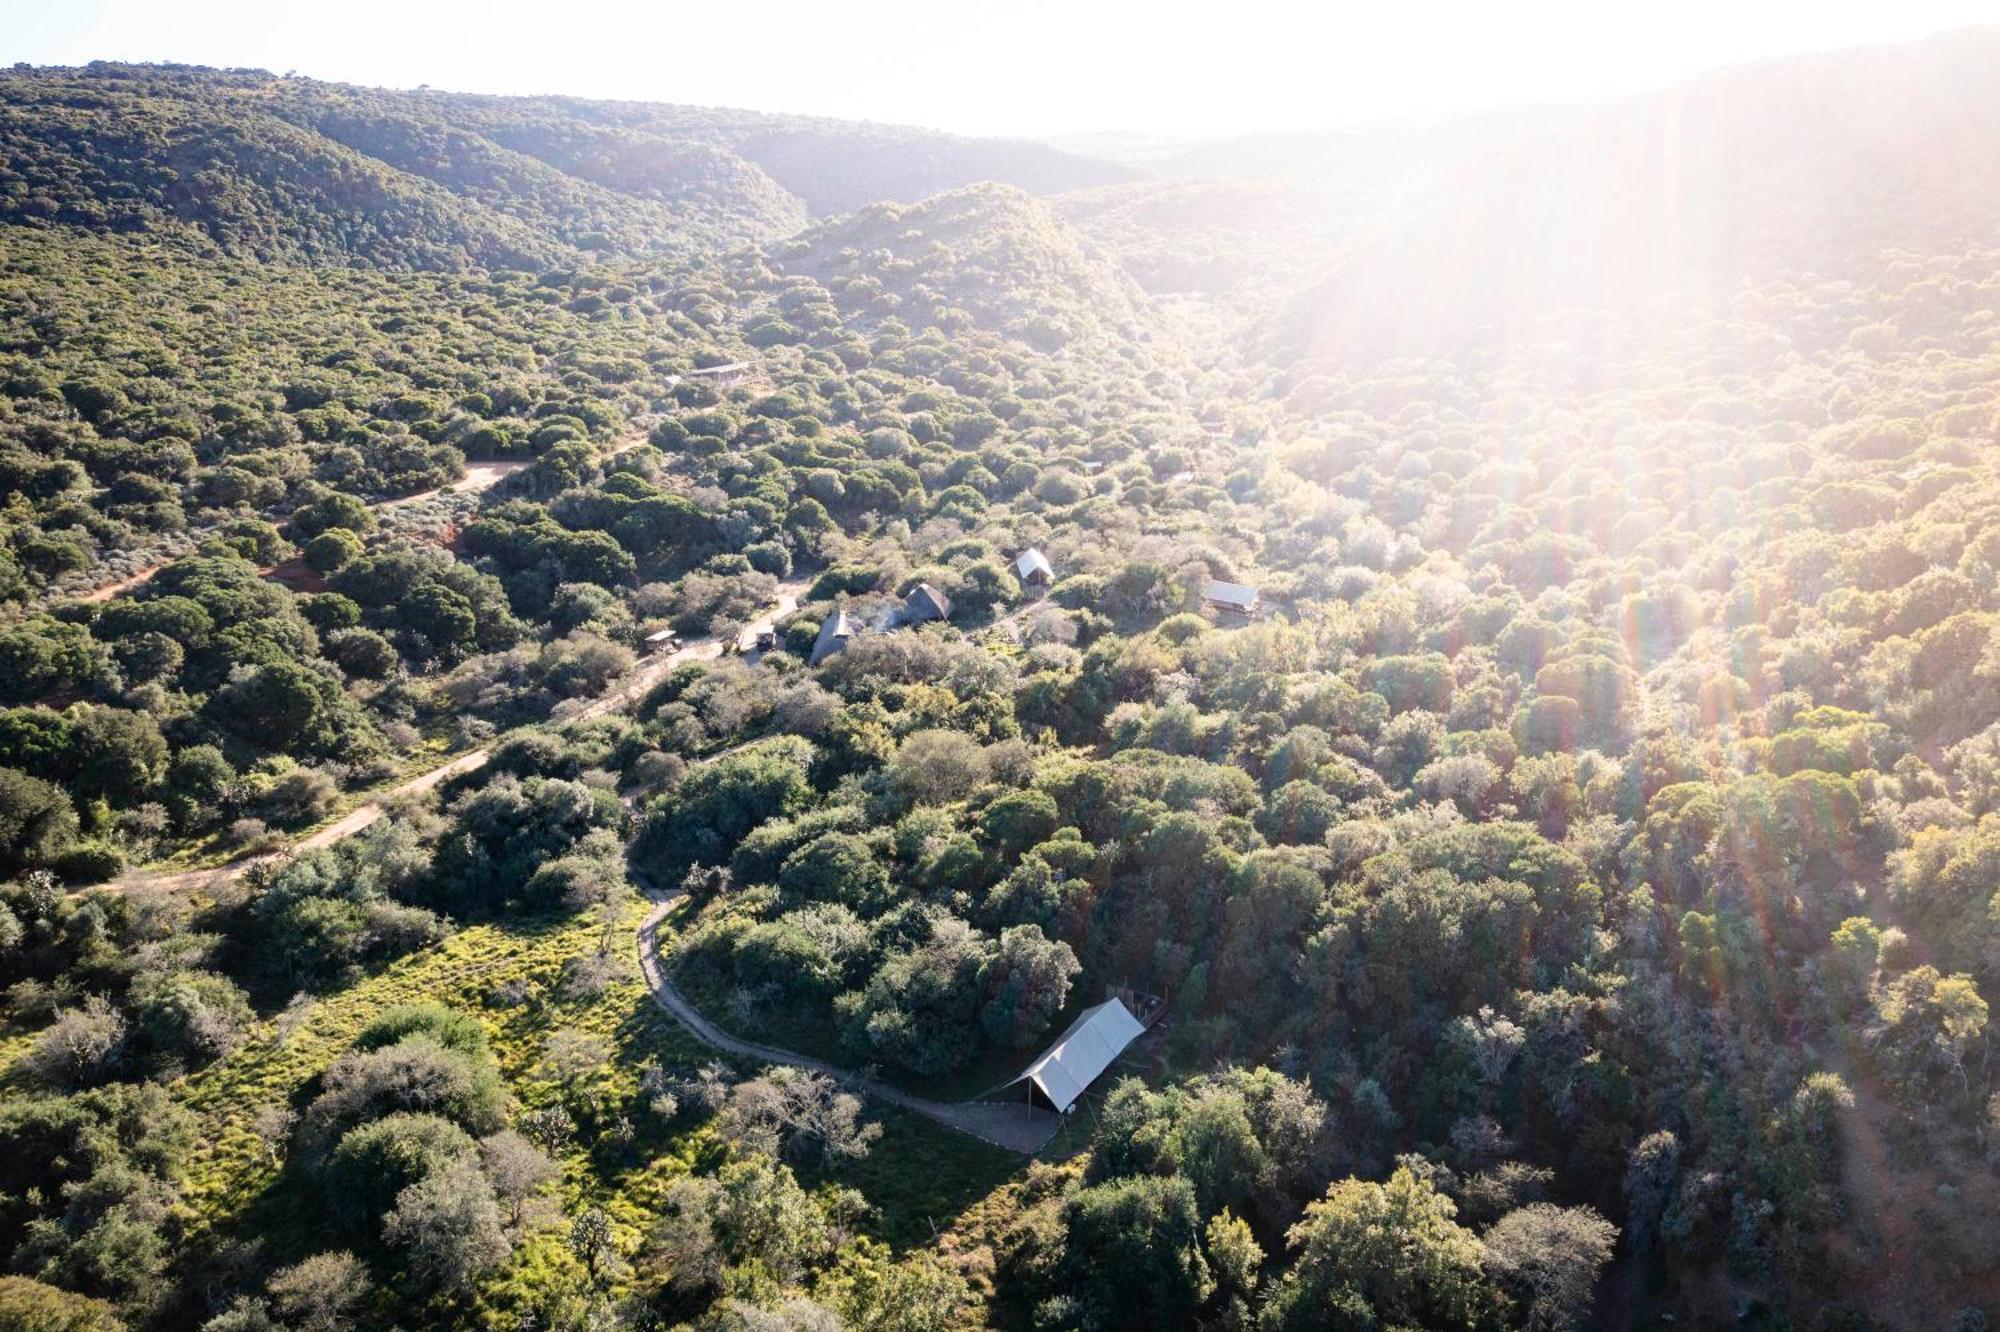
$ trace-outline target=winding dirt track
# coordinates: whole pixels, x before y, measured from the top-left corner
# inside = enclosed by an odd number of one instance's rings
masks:
[[[508,477],[532,464],[533,458],[468,462],[463,476],[448,484],[413,494],[379,501],[369,507],[381,511],[407,506],[447,493],[479,493],[491,488]],[[99,585],[76,594],[74,599],[86,603],[103,603],[150,580],[158,571],[173,561],[169,559],[112,582]],[[605,462],[648,442],[650,435],[641,430],[628,437],[602,456],[599,462]]]
[[[127,891],[143,888],[194,891],[206,889],[260,864],[288,855],[333,845],[372,825],[399,798],[428,791],[453,776],[479,769],[489,760],[490,749],[481,748],[454,757],[406,781],[304,837],[280,852],[242,857],[219,866],[193,870],[138,872],[78,891]],[[723,655],[725,642],[712,636],[690,641],[677,650],[644,659],[623,680],[602,695],[554,719],[559,726],[608,714],[635,701],[660,682],[673,668],[690,661],[711,660]],[[774,627],[776,621],[794,610],[809,581],[801,579],[779,584],[768,610],[741,631],[735,646],[754,642],[757,635]]]
[[[1060,1126],[1060,1116],[1019,1102],[977,1102],[945,1103],[914,1096],[811,1056],[734,1037],[706,1018],[671,984],[660,957],[659,932],[666,918],[685,897],[685,893],[662,893],[636,872],[633,876],[654,906],[636,933],[641,970],[657,1004],[704,1044],[729,1054],[767,1064],[789,1065],[830,1076],[856,1093],[917,1113],[945,1126],[1008,1150],[1031,1156],[1045,1146]]]
[[[661,892],[637,874],[633,875],[654,905],[636,934],[640,964],[651,993],[660,1006],[706,1045],[736,1056],[770,1064],[786,1064],[828,1075],[860,1094],[920,1114],[940,1124],[1008,1150],[1031,1156],[1045,1146],[1060,1126],[1060,1116],[1019,1103],[980,1102],[944,1103],[917,1097],[810,1056],[737,1038],[711,1023],[674,988],[666,976],[659,953],[659,928],[685,894]],[[406,781],[293,843],[284,851],[240,858],[220,866],[196,870],[143,872],[80,891],[152,889],[199,891],[225,881],[260,863],[338,843],[372,825],[399,798],[428,791],[456,775],[477,770],[489,760],[491,750],[484,748],[461,754]],[[635,701],[682,663],[719,658],[727,645],[711,635],[687,643],[675,651],[645,659],[617,686],[557,720],[559,726],[603,715]],[[741,650],[795,609],[810,580],[799,579],[779,584],[768,609],[739,632],[734,645]]]
[[[529,465],[530,459],[468,463],[464,475],[456,481],[418,493],[377,502],[369,507],[378,511],[385,511],[417,503],[445,493],[476,493],[489,489],[507,477]],[[99,585],[77,594],[74,599],[86,603],[102,603],[144,584],[174,559],[169,559],[112,582]],[[623,444],[606,457],[613,457],[645,440],[643,435]]]

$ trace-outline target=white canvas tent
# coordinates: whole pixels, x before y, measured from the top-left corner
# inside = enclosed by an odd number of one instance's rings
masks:
[[[993,1094],[1029,1083],[1032,1097],[1045,1100],[1052,1109],[1065,1114],[1090,1086],[1145,1029],[1120,1000],[1114,998],[1084,1011],[1056,1041],[1017,1077],[995,1089]]]
[[[1208,604],[1219,610],[1250,616],[1256,612],[1260,603],[1260,591],[1255,587],[1219,580],[1210,580],[1205,584],[1204,597]]]
[[[1016,577],[1025,583],[1047,584],[1053,580],[1053,568],[1044,554],[1037,548],[1030,548],[1019,555],[1015,562]]]

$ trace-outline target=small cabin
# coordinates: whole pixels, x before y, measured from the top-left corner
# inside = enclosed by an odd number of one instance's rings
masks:
[[[953,608],[950,599],[938,589],[926,582],[918,585],[905,599],[903,606],[903,620],[909,624],[919,624],[932,621],[948,621]]]
[[[1038,548],[1031,548],[1022,552],[1015,561],[1015,574],[1024,585],[1047,586],[1054,580],[1053,566]]]
[[[1255,614],[1261,605],[1260,590],[1255,587],[1218,580],[1209,580],[1204,587],[1204,599],[1211,608],[1219,612],[1247,617]]]
[[[738,361],[716,366],[696,368],[688,372],[687,378],[705,380],[718,389],[727,389],[738,385],[748,377],[755,364],[751,361]]]
[[[823,621],[809,659],[810,664],[816,666],[827,658],[844,649],[859,627],[844,609],[838,609]]]
[[[644,642],[647,653],[655,654],[675,651],[680,645],[679,635],[671,629],[664,629],[645,637]]]

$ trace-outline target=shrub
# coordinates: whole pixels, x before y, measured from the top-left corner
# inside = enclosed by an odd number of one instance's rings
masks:
[[[92,841],[73,847],[58,858],[54,867],[57,873],[64,881],[74,884],[93,884],[109,882],[124,873],[127,859],[120,849],[108,843]]]
[[[12,1332],[124,1332],[125,1325],[116,1315],[112,1305],[25,1276],[0,1276],[0,1326]]]
[[[330,1210],[343,1224],[361,1231],[386,1213],[404,1189],[458,1162],[477,1160],[478,1149],[475,1140],[457,1125],[434,1115],[401,1112],[352,1129],[340,1139],[323,1173],[323,1187]]]
[[[355,1050],[372,1051],[396,1044],[414,1035],[428,1036],[441,1046],[475,1058],[484,1058],[489,1051],[483,1027],[476,1018],[436,1002],[416,1002],[388,1009],[369,1022],[354,1040]]]

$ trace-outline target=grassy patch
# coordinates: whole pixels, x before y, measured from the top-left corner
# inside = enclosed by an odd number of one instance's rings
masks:
[[[548,1029],[590,1019],[594,1010],[645,1001],[644,989],[630,982],[572,1013],[552,995],[565,963],[594,949],[600,932],[588,919],[507,925],[483,924],[462,929],[437,948],[407,957],[343,990],[321,997],[290,1036],[281,1038],[275,1021],[264,1023],[248,1042],[226,1059],[177,1083],[176,1096],[204,1118],[204,1133],[189,1172],[186,1195],[199,1229],[230,1225],[247,1202],[270,1187],[280,1175],[250,1125],[260,1107],[293,1101],[307,1084],[347,1048],[368,1020],[390,1006],[432,999],[480,1016],[504,1072],[512,1082],[538,1057]],[[535,999],[512,1009],[488,1008],[487,997],[508,980],[526,981]]]
[[[589,916],[571,919],[470,925],[433,950],[411,956],[318,1001],[298,1027],[281,1040],[273,1018],[230,1057],[175,1084],[175,1096],[201,1116],[204,1125],[185,1187],[191,1253],[213,1252],[230,1240],[261,1239],[260,1260],[275,1267],[342,1241],[328,1234],[311,1183],[272,1160],[251,1124],[261,1106],[300,1103],[321,1071],[347,1049],[368,1020],[394,1005],[430,999],[478,1016],[510,1090],[524,1110],[562,1103],[577,1118],[581,1130],[561,1159],[560,1200],[567,1212],[594,1205],[605,1209],[627,1254],[636,1250],[667,1186],[679,1175],[713,1168],[728,1150],[697,1111],[685,1110],[669,1124],[633,1110],[644,1061],[651,1056],[672,1073],[688,1075],[717,1056],[659,1009],[635,971],[594,998],[564,998],[559,988],[565,964],[596,950],[606,935]],[[1020,1172],[1021,1159],[907,1112],[874,1104],[885,1134],[868,1159],[799,1171],[803,1181],[857,1188],[875,1209],[868,1230],[898,1250],[928,1245]],[[479,1309],[500,1318],[572,1266],[560,1226],[525,1236],[513,1260],[483,1289]],[[558,1082],[542,1065],[549,1034],[566,1027],[602,1040],[612,1055],[602,1067],[572,1082]],[[614,951],[631,958],[634,930],[645,909],[637,905],[609,937]],[[509,1007],[490,1006],[488,997],[507,983],[519,983],[527,1001]],[[637,1130],[627,1144],[605,1130],[611,1119],[629,1112]]]
[[[880,1120],[885,1132],[866,1159],[839,1163],[831,1169],[800,1168],[797,1173],[806,1184],[831,1183],[860,1190],[876,1211],[875,1236],[899,1250],[928,1245],[956,1222],[957,1218],[1026,1167],[1021,1156],[944,1127],[912,1112],[870,1102],[867,1117]]]

